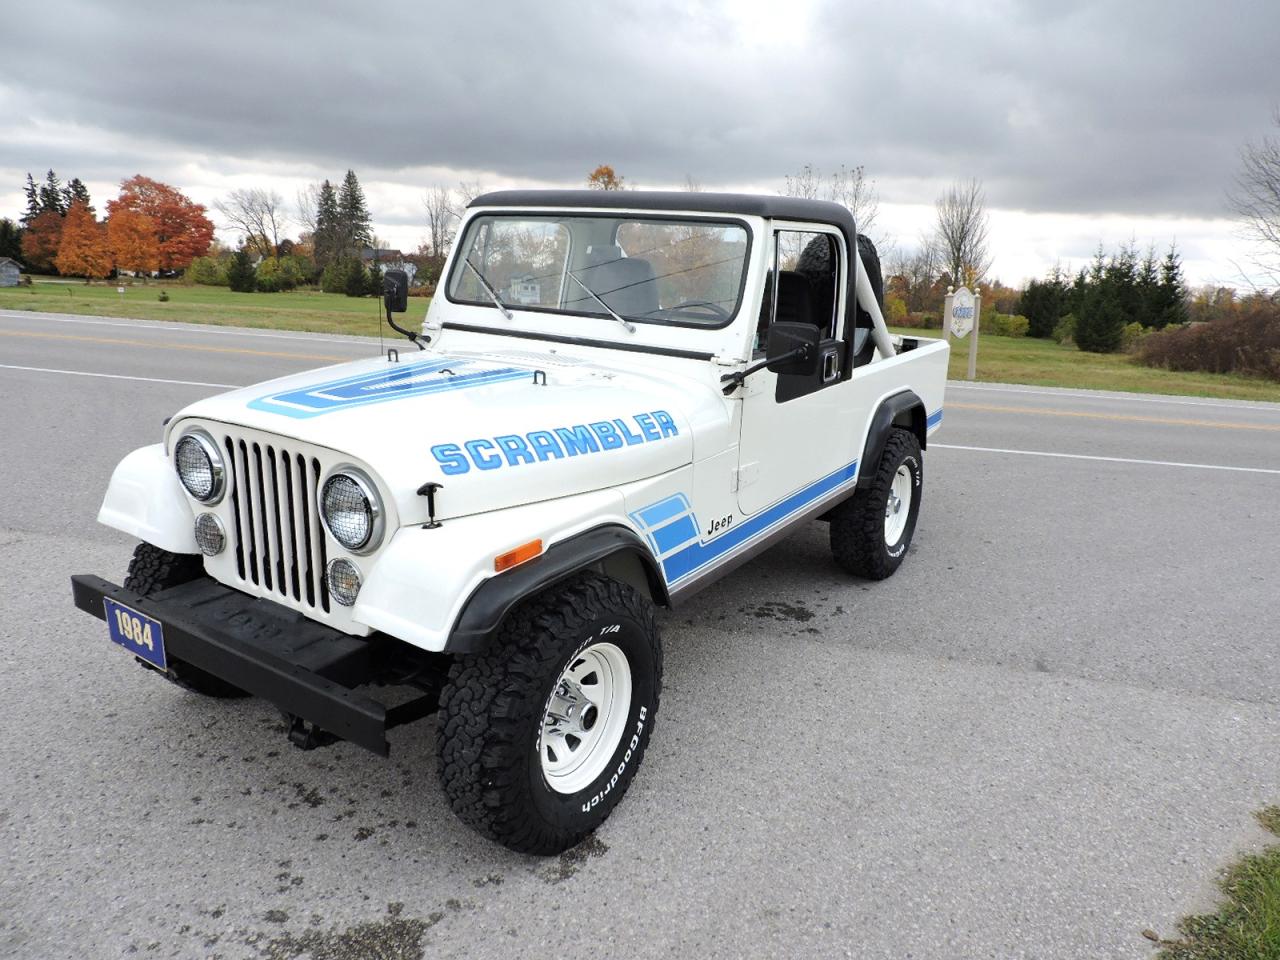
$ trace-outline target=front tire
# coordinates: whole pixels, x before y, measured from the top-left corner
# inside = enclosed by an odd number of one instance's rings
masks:
[[[205,574],[200,555],[177,554],[144,542],[136,546],[123,587],[146,597],[165,589],[186,583]],[[196,693],[218,699],[235,699],[249,696],[245,691],[185,662],[169,658],[166,677],[179,686]],[[139,659],[139,663],[151,670],[157,669]]]
[[[832,511],[830,528],[830,544],[836,562],[849,573],[869,580],[883,580],[895,573],[909,549],[922,501],[923,471],[919,440],[911,431],[896,427],[891,430],[871,483]]]
[[[628,585],[597,575],[587,575],[553,588],[523,604],[507,618],[489,650],[460,658],[454,663],[441,696],[438,754],[441,783],[455,813],[477,831],[518,852],[548,855],[573,847],[603,822],[622,797],[641,762],[658,710],[662,669],[661,643],[651,604]]]

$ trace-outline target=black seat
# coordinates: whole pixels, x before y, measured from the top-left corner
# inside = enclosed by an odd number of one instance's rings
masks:
[[[613,311],[623,316],[651,316],[659,310],[658,290],[653,267],[649,260],[624,256],[621,248],[615,245],[592,245],[587,252],[588,265],[577,274]],[[582,297],[574,298],[580,305],[583,299],[595,303],[584,291],[578,290]]]

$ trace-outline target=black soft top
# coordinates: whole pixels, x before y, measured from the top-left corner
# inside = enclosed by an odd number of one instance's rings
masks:
[[[839,227],[845,235],[850,250],[856,249],[856,231],[853,217],[846,207],[834,202],[781,196],[728,193],[662,191],[611,191],[582,189],[578,190],[507,190],[487,193],[473,199],[468,207],[632,209],[669,212],[690,211],[702,213],[753,216],[829,224]]]

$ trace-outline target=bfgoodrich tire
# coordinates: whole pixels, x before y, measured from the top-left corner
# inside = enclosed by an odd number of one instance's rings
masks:
[[[204,574],[203,565],[200,555],[178,554],[163,550],[151,544],[141,543],[135,549],[124,583],[125,588],[145,596],[188,582]],[[248,696],[245,691],[187,663],[169,657],[166,677],[183,688],[202,695],[222,699],[240,698]],[[140,660],[144,666],[151,667]]]
[[[849,573],[866,579],[881,580],[893,574],[900,565],[910,546],[922,500],[923,482],[922,457],[918,439],[908,429],[892,428],[870,484],[834,510],[831,516],[830,533],[831,548],[836,562]]]
[[[441,783],[455,813],[477,831],[518,852],[546,855],[558,853],[578,843],[605,820],[622,797],[638,769],[653,728],[659,702],[662,668],[661,644],[651,604],[628,585],[591,574],[553,588],[522,605],[507,618],[489,650],[457,659],[441,696],[438,754]]]

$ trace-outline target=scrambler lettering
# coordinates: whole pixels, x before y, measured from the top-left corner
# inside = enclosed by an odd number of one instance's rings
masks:
[[[583,803],[581,808],[583,813],[588,813],[604,799],[617,784],[622,776],[638,745],[644,730],[647,717],[647,706],[642,706],[639,711],[637,726],[624,754],[613,775],[603,789],[593,796],[590,800]]]
[[[527,433],[465,440],[460,443],[445,443],[432,446],[431,451],[444,475],[466,474],[474,468],[483,471],[538,464],[543,462],[622,449],[628,446],[656,442],[679,435],[679,429],[673,417],[665,409],[634,414],[630,417],[536,430]]]

